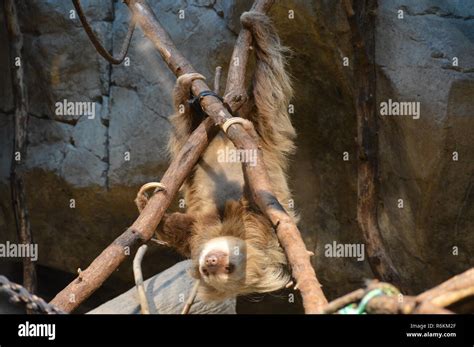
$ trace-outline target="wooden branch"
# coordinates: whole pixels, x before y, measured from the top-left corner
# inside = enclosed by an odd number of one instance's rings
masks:
[[[422,302],[413,312],[413,314],[453,314],[455,313],[449,310],[438,306],[430,302]]]
[[[450,312],[445,308],[469,298],[471,298],[471,302],[474,302],[474,267],[462,273],[455,276],[435,287],[418,295],[415,299],[417,303],[420,303],[418,313],[426,313],[436,307],[442,310]]]
[[[14,144],[13,157],[11,167],[11,192],[18,237],[20,244],[31,245],[33,241],[26,200],[22,170],[22,165],[25,163],[27,151],[28,105],[27,90],[24,82],[24,68],[22,59],[23,39],[19,26],[15,1],[13,0],[4,0],[5,20],[7,24],[8,33],[10,42],[10,61],[12,73],[12,83],[15,103],[14,136]],[[23,286],[32,294],[36,291],[36,270],[35,265],[31,258],[25,257],[23,260]],[[21,65],[16,67],[17,60]]]
[[[373,1],[369,0],[353,2],[357,7],[353,10],[349,0],[344,0],[344,5],[352,33],[355,60],[354,64],[355,106],[357,117],[358,172],[358,194],[357,219],[364,238],[369,264],[375,276],[386,282],[395,283],[397,287],[401,285],[400,277],[394,266],[390,257],[384,246],[382,237],[378,224],[377,200],[378,148],[377,135],[378,137],[377,117],[375,107],[375,67],[369,56],[374,52],[369,52],[374,45],[372,32],[374,28],[374,17],[369,14]],[[364,40],[364,36],[369,38]]]
[[[403,300],[400,300],[398,296],[379,296],[371,299],[367,304],[365,311],[370,314],[452,314],[453,312],[438,306],[430,302],[425,302],[421,303],[417,302],[416,298],[411,296],[403,296]],[[342,308],[352,303],[359,302],[371,289],[359,289],[335,300],[328,304],[323,313],[335,313]],[[385,283],[379,283],[382,285]]]
[[[401,302],[397,297],[385,297],[377,297],[369,302],[366,309],[368,313],[373,314],[453,314],[453,312],[441,307],[436,306],[430,302],[426,302],[418,303],[414,297],[409,296],[405,296]]]
[[[224,97],[225,103],[229,105],[234,112],[238,111],[248,100],[248,95],[245,86],[246,71],[249,55],[249,47],[251,47],[252,39],[252,34],[248,29],[242,28],[237,39],[231,59]],[[263,1],[255,1],[250,11],[259,11],[266,14],[274,3],[274,0]]]
[[[137,251],[133,261],[133,266],[134,278],[137,290],[142,314],[150,314],[150,311],[148,301],[144,287],[143,280],[142,270],[141,265],[143,258],[147,250],[147,245],[142,245]]]
[[[474,286],[473,286],[466,288],[448,292],[440,295],[430,300],[434,305],[441,307],[447,307],[457,302],[469,297],[474,297]]]
[[[435,287],[416,296],[383,295],[372,298],[367,304],[366,309],[367,313],[376,314],[454,314],[447,307],[469,298],[474,302],[474,267],[464,273],[460,274]],[[331,302],[324,308],[324,313],[335,313],[342,308],[352,303],[360,302],[362,298],[372,290],[378,288],[388,289],[395,294],[398,290],[390,284],[376,281],[372,281],[365,289],[358,289]]]
[[[151,239],[157,226],[176,193],[199,159],[201,155],[215,134],[213,118],[206,118],[191,135],[188,140],[161,179],[161,183],[167,187],[166,191],[162,191],[153,195],[142,212],[134,223],[121,235],[116,239],[74,280],[65,288],[55,296],[51,302],[66,312],[71,312],[100,287],[103,283],[128,256],[139,245]],[[191,66],[173,45],[167,33],[158,25],[155,17],[145,2],[127,1],[135,16],[141,18],[142,30],[150,35],[149,31],[152,30],[151,41],[155,44],[170,68],[177,76],[189,72],[194,72]],[[268,8],[268,1],[257,1],[254,5],[255,10],[262,10]],[[216,98],[207,97],[202,100],[204,105],[221,104]],[[194,83],[195,88],[201,91],[210,89],[203,83]],[[234,49],[234,51],[243,52],[248,51],[248,46]],[[155,28],[158,32],[152,32]]]
[[[181,313],[182,314],[188,314],[195,299],[200,285],[200,280],[196,280],[191,291],[183,309]]]
[[[361,300],[367,291],[363,289],[358,289],[354,291],[334,300],[331,302],[324,308],[323,313],[327,314],[331,314],[336,312],[346,306],[350,304]]]
[[[402,301],[397,297],[381,296],[383,297],[375,297],[367,304],[366,311],[371,314],[452,314],[453,312],[440,307],[438,307],[428,302],[419,304],[414,297],[408,296],[404,296]]]
[[[215,70],[214,83],[214,92],[217,94],[219,94],[220,90],[220,83],[222,72],[222,68],[221,66],[217,66]]]
[[[230,127],[227,135],[238,149],[258,149],[257,165],[253,167],[247,164],[243,164],[244,174],[248,182],[247,186],[252,199],[259,206],[261,210],[270,220],[276,228],[278,238],[286,253],[292,268],[292,272],[302,296],[305,313],[321,313],[323,308],[327,304],[327,300],[322,290],[311,263],[309,253],[306,248],[297,227],[273,194],[267,173],[264,166],[261,152],[256,143],[248,136],[244,136],[244,130],[237,124]],[[245,86],[246,70],[252,38],[251,32],[242,27],[231,58],[224,98],[225,103],[235,112],[248,103],[248,97]],[[268,12],[275,1],[255,1],[251,10],[255,11]],[[233,64],[236,60],[240,64]],[[225,120],[221,123],[215,122],[221,125]]]
[[[456,291],[464,289],[471,287],[474,287],[474,267],[462,273],[451,278],[437,286],[417,296],[418,301],[432,300],[448,291]]]

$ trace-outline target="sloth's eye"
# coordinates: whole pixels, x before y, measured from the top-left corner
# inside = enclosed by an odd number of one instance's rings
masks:
[[[232,274],[230,273],[234,272],[235,268],[235,265],[231,263],[225,268],[225,269],[228,274]]]
[[[204,268],[205,269],[202,269],[203,274],[206,276],[210,275],[209,274],[208,270]]]

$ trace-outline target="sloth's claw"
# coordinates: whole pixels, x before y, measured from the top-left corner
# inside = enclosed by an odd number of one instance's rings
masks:
[[[249,120],[239,117],[232,117],[225,121],[226,122],[222,125],[222,129],[226,134],[229,127],[234,124],[241,124],[246,131],[254,130],[253,129],[253,125]]]
[[[158,182],[149,182],[142,186],[137,194],[135,201],[135,203],[140,213],[145,207],[148,201],[148,196],[146,195],[146,191],[151,189],[154,188],[152,195],[159,191],[166,191],[166,188],[162,183]]]
[[[150,239],[150,241],[155,242],[155,243],[163,246],[167,246],[170,247],[170,244],[168,242],[160,240],[160,239],[154,237]]]
[[[177,80],[177,84],[188,87],[193,81],[197,79],[201,80],[205,80],[206,78],[202,75],[198,73],[187,73],[189,74],[184,74],[180,76]]]

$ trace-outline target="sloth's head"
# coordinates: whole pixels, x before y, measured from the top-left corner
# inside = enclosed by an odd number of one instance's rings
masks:
[[[286,266],[286,257],[269,222],[263,217],[257,214],[249,212],[238,203],[227,203],[223,221],[214,221],[197,222],[193,241],[193,257],[195,265],[194,276],[201,279],[203,297],[212,300],[217,300],[244,294],[270,292],[284,287],[289,282],[289,276]]]
[[[247,253],[245,241],[239,238],[231,236],[223,236],[214,238],[205,243],[199,255],[198,266],[200,277],[206,283],[216,288],[230,286],[234,286],[245,281],[246,273],[246,255]]]

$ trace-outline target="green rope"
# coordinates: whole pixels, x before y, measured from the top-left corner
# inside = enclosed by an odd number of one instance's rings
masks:
[[[365,310],[368,303],[374,298],[380,296],[386,295],[391,296],[395,295],[399,293],[393,286],[387,286],[382,288],[377,288],[370,291],[363,297],[358,305],[356,303],[352,303],[344,307],[337,312],[340,314],[364,314],[368,313]]]

